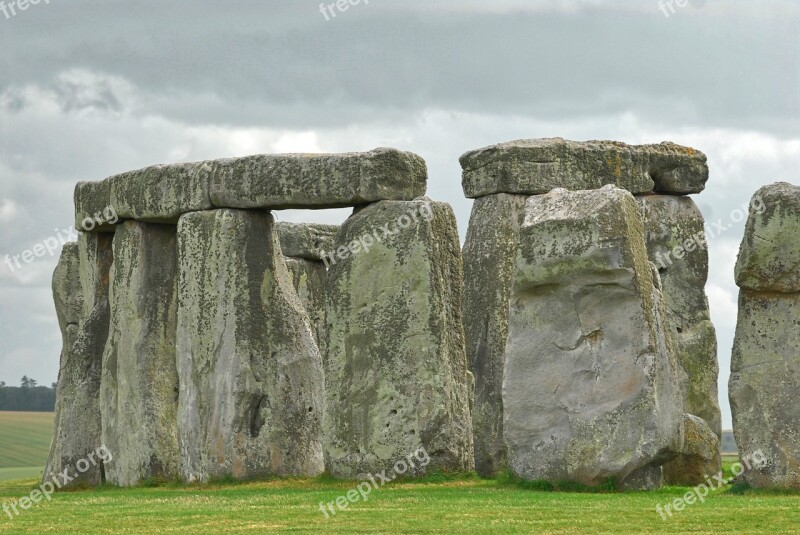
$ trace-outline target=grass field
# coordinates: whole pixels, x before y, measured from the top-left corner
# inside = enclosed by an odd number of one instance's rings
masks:
[[[330,503],[354,488],[356,484],[325,479],[235,483],[188,487],[174,485],[133,489],[105,488],[58,493],[26,510],[19,509],[19,500],[36,488],[50,441],[51,414],[0,413],[0,503],[15,504],[20,515],[11,518],[0,509],[0,534],[46,533],[129,534],[156,531],[160,533],[310,533],[321,534],[380,533],[384,534],[431,533],[534,533],[549,534],[594,533],[800,533],[800,494],[759,492],[727,487],[710,492],[704,503],[693,504],[664,521],[656,511],[656,504],[663,506],[686,494],[689,488],[672,487],[650,493],[550,492],[525,489],[513,481],[488,481],[471,477],[455,480],[434,477],[425,482],[391,484],[371,492],[367,501],[360,500],[327,519],[320,509],[320,502]],[[725,476],[729,477],[736,457],[724,457]]]
[[[576,533],[798,533],[800,529],[800,496],[752,492],[734,494],[722,489],[711,493],[704,504],[696,503],[664,522],[654,508],[685,494],[687,488],[671,488],[649,493],[564,493],[531,491],[494,481],[468,480],[439,483],[392,484],[372,492],[367,501],[355,503],[328,519],[320,512],[319,502],[332,502],[352,488],[353,484],[316,480],[311,481],[284,481],[187,488],[171,487],[124,490],[107,488],[58,494],[11,519],[0,511],[0,533],[59,533],[128,534],[156,531],[160,534],[185,533],[314,533],[318,534],[385,533],[438,533],[442,534],[515,533],[567,534]],[[29,494],[34,481],[0,484],[0,502],[16,500]]]
[[[35,478],[41,473],[47,460],[52,435],[53,413],[4,412],[0,412],[0,481],[24,478]]]

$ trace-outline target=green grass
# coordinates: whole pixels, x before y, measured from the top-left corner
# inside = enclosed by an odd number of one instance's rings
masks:
[[[52,435],[53,419],[53,413],[9,412],[0,412],[0,481],[15,479],[37,477],[43,470],[47,460]]]
[[[157,531],[159,535],[177,533],[306,533],[321,534],[382,533],[455,533],[460,535],[484,533],[539,533],[546,534],[591,533],[797,533],[800,525],[800,494],[749,492],[735,494],[723,489],[711,493],[704,504],[693,505],[664,522],[654,509],[657,504],[665,504],[685,494],[690,489],[672,487],[649,493],[544,492],[524,489],[515,484],[471,478],[435,483],[394,483],[372,492],[367,502],[359,501],[328,519],[320,511],[319,502],[332,502],[354,487],[353,483],[335,482],[322,478],[314,480],[293,480],[186,487],[170,486],[121,490],[110,488],[56,494],[51,502],[41,502],[12,520],[0,512],[0,533],[56,533],[127,534]],[[0,502],[16,500],[29,494],[34,481],[0,483]]]

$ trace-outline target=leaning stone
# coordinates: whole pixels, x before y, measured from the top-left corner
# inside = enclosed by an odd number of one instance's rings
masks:
[[[739,287],[754,290],[795,293],[800,291],[800,208],[800,187],[785,183],[776,183],[762,188],[756,193],[751,203],[750,213],[736,268],[736,281]]]
[[[336,225],[304,224],[281,222],[276,224],[280,240],[283,255],[287,257],[298,258],[313,261],[322,261],[324,253],[331,251],[337,233],[340,227]]]
[[[307,260],[300,258],[286,258],[286,263],[295,289],[302,305],[310,321],[320,353],[324,360],[327,353],[327,341],[325,319],[325,298],[327,271],[324,263]]]
[[[427,169],[423,159],[415,154],[394,149],[380,148],[365,153],[321,154],[289,154],[263,155],[214,161],[211,199],[216,207],[239,208],[332,208],[362,205],[382,200],[411,200],[426,193]]]
[[[468,199],[499,193],[530,195],[544,194],[555,188],[574,190],[596,189],[606,185],[615,185],[633,193],[656,192],[676,194],[700,193],[709,177],[705,154],[693,149],[669,143],[638,146],[609,141],[574,142],[558,138],[546,139],[522,140],[494,145],[466,153],[460,159],[463,170],[463,188]]]
[[[272,216],[268,213],[224,209],[183,215],[178,226],[180,267],[177,359],[180,378],[179,422],[182,478],[192,482],[228,477],[244,479],[272,476],[318,476],[324,469],[321,436],[324,379],[322,361],[307,318],[292,283],[280,247]]]
[[[682,486],[694,486],[706,483],[707,479],[720,473],[721,466],[720,440],[704,419],[688,414],[684,414],[684,448],[678,458],[664,465],[664,477],[668,484]]]
[[[800,294],[762,293],[742,288],[739,299],[739,315],[733,350],[729,388],[735,436],[741,458],[746,459],[744,477],[751,486],[758,488],[778,487],[800,489],[800,404],[797,400],[797,394],[800,389],[800,328]]]
[[[103,360],[103,375],[101,391],[103,434],[104,443],[114,456],[114,464],[106,473],[109,482],[121,486],[135,486],[146,480],[175,480],[178,476],[177,404],[178,380],[175,358],[177,298],[177,249],[176,230],[174,226],[125,221],[116,232],[114,240],[114,262],[111,271],[111,326]]]
[[[479,198],[474,201],[469,227],[463,251],[464,269],[464,300],[463,313],[468,364],[475,378],[475,408],[473,412],[473,430],[476,471],[483,476],[490,477],[505,467],[505,449],[503,439],[502,387],[506,340],[508,329],[508,309],[517,243],[527,197],[499,194]]]
[[[385,473],[413,477],[432,471],[467,471],[473,468],[472,430],[469,411],[470,397],[461,315],[462,287],[462,263],[455,217],[449,205],[424,199],[407,202],[380,202],[361,209],[346,221],[337,237],[338,254],[329,268],[326,311],[330,341],[326,366],[325,446],[331,475],[341,478],[357,478],[367,473]],[[415,452],[424,452],[430,457],[427,463],[408,460]],[[388,235],[380,230],[389,224]]]
[[[655,286],[646,251],[641,213],[634,198],[627,192],[609,185],[600,190],[571,192],[560,189],[527,200],[525,219],[520,234],[511,297],[503,389],[504,433],[509,465],[515,474],[527,480],[574,481],[587,485],[599,485],[614,479],[621,488],[656,486],[660,480],[658,467],[682,449],[682,406],[677,378],[677,369],[664,328],[662,296]]]
[[[694,201],[687,197],[652,195],[638,198],[643,211],[646,241],[650,260],[657,266],[660,275],[666,307],[668,324],[675,347],[678,363],[682,369],[681,382],[685,411],[704,419],[717,436],[721,436],[721,414],[718,402],[718,373],[716,332],[711,322],[708,301],[705,291],[708,274],[708,251],[702,214]]]
[[[108,276],[112,260],[112,234],[80,234],[78,244],[66,244],[53,279],[53,288],[60,325],[62,329],[63,348],[61,353],[55,412],[53,437],[48,461],[43,474],[43,482],[51,481],[68,468],[70,477],[76,475],[79,461],[89,461],[89,456],[102,446],[101,418],[99,397],[101,384],[102,357],[109,326]],[[95,457],[86,470],[66,486],[71,487],[97,486],[104,483],[104,470],[109,467]]]

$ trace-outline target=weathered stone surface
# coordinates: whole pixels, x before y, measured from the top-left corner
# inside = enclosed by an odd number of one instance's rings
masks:
[[[694,415],[684,414],[684,447],[679,457],[663,466],[665,481],[672,485],[693,486],[705,483],[708,478],[720,473],[721,468],[720,440],[705,420]]]
[[[382,200],[411,200],[426,193],[427,169],[423,159],[415,154],[394,149],[381,148],[365,153],[321,154],[293,154],[259,155],[249,157],[214,161],[211,198],[215,206],[234,208],[327,208],[355,206]]]
[[[75,215],[75,228],[79,231],[106,232],[114,232],[116,224],[108,224],[104,222],[113,218],[102,217],[103,213],[108,211],[111,206],[110,181],[105,180],[93,182],[86,181],[77,183],[74,193]],[[89,222],[97,222],[100,218],[101,224],[90,227]]]
[[[241,479],[269,476],[316,476],[324,470],[321,436],[324,379],[322,361],[307,318],[292,283],[280,246],[271,214],[224,209],[183,215],[178,225],[180,268],[178,328],[178,366],[180,378],[179,423],[182,477],[191,482],[230,476]]]
[[[71,477],[76,474],[78,461],[85,460],[102,445],[100,406],[99,398],[101,381],[102,357],[109,326],[108,275],[112,260],[112,234],[80,234],[78,244],[67,243],[64,247],[60,261],[53,278],[53,289],[63,342],[59,372],[53,437],[48,461],[43,476],[43,481],[50,480],[67,468]],[[104,482],[101,462],[97,461],[67,486],[95,486]]]
[[[176,227],[127,221],[118,228],[114,238],[114,261],[111,271],[111,327],[103,358],[103,374],[101,394],[103,441],[116,460],[106,472],[107,481],[120,486],[133,486],[150,479],[175,480],[179,473],[177,421],[178,376],[175,362],[177,301],[177,250]]]
[[[76,227],[81,228],[81,222],[87,217],[91,218],[109,206],[113,208],[120,220],[129,219],[158,223],[175,223],[183,213],[208,209],[212,207],[209,195],[209,187],[211,176],[211,162],[198,162],[164,165],[157,165],[116,175],[98,182],[80,182],[75,189]],[[113,226],[105,225],[94,230],[113,230]]]
[[[475,469],[483,476],[492,476],[505,466],[505,448],[503,440],[502,384],[508,323],[508,310],[518,237],[527,197],[503,194],[480,197],[474,201],[469,227],[463,251],[464,275],[464,296],[463,317],[468,365],[475,378],[475,404],[473,413],[473,431],[475,454]]]
[[[685,412],[703,418],[717,436],[721,436],[721,414],[718,402],[718,373],[716,333],[711,320],[705,289],[708,276],[708,250],[705,236],[703,216],[693,200],[687,197],[653,195],[638,198],[643,210],[646,242],[650,259],[658,268],[661,279],[669,329],[674,342],[678,362],[682,370],[681,381]]]
[[[422,448],[431,456],[429,465],[409,468],[405,476],[414,476],[432,470],[461,471],[473,469],[472,437],[469,386],[471,379],[467,371],[461,315],[462,291],[462,263],[455,218],[449,205],[422,199],[411,202],[378,202],[357,212],[346,221],[337,237],[337,245],[344,246],[389,224],[395,231],[373,245],[333,264],[329,270],[326,308],[329,338],[326,380],[325,447],[331,473],[338,478],[355,478],[364,473],[393,473],[393,466]],[[396,225],[401,219],[415,222],[400,230]]]
[[[622,488],[658,485],[661,465],[682,449],[682,406],[677,378],[677,366],[670,352],[670,339],[664,334],[662,297],[655,285],[644,242],[642,215],[632,195],[609,185],[600,190],[571,192],[560,189],[527,200],[525,219],[521,229],[513,279],[503,387],[504,434],[510,468],[519,476],[531,480],[570,480],[593,486],[614,478]]]
[[[745,470],[744,477],[752,487],[779,487],[800,488],[800,404],[797,399],[800,384],[800,294],[762,293],[742,288],[739,299],[739,316],[733,350],[729,391],[736,442],[742,459],[766,459],[766,465]]]
[[[280,222],[276,224],[280,240],[282,252],[285,257],[298,258],[313,261],[323,261],[323,253],[330,253],[333,249],[333,244],[337,233],[340,227],[336,225],[306,224]]]
[[[693,149],[669,143],[638,146],[609,141],[574,142],[558,138],[522,140],[494,145],[466,153],[461,158],[464,192],[469,199],[499,193],[532,195],[546,193],[555,188],[578,190],[596,189],[609,184],[637,193],[656,191],[664,193],[681,194],[698,193],[702,191],[708,178],[708,169],[705,155]]]
[[[800,211],[800,187],[785,183],[776,183],[762,188],[756,193],[751,204],[750,214],[736,267],[736,282],[740,287],[755,290],[782,292],[800,292]]]
[[[324,360],[327,353],[327,342],[325,316],[325,299],[327,272],[324,263],[307,260],[300,258],[286,258],[286,263],[295,289],[302,305],[310,321],[316,343]]]
[[[176,223],[183,213],[208,209],[212,207],[209,195],[209,186],[212,166],[212,162],[197,162],[165,165],[157,165],[134,171],[128,172],[109,178],[111,203],[121,218],[158,223]]]

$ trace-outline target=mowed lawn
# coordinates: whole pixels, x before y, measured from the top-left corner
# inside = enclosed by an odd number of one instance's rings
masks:
[[[515,533],[560,534],[583,533],[800,533],[800,495],[751,492],[737,495],[722,489],[712,492],[705,502],[693,504],[664,522],[654,508],[683,495],[689,489],[672,487],[657,492],[617,493],[567,493],[524,490],[515,485],[475,479],[440,483],[390,484],[371,493],[366,502],[358,501],[329,519],[320,511],[319,502],[332,502],[352,488],[353,484],[320,480],[267,482],[199,487],[171,487],[128,489],[109,488],[60,493],[11,519],[0,511],[0,533],[59,533],[126,534],[156,532],[160,534],[267,533],[300,533],[327,534],[379,533],[384,534],[430,533],[446,534]],[[34,482],[0,483],[0,502],[15,501],[31,492]]]
[[[35,478],[40,475],[46,463],[49,451],[52,434],[53,420],[53,413],[9,412],[0,412],[0,481],[24,478]]]

